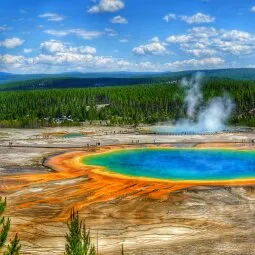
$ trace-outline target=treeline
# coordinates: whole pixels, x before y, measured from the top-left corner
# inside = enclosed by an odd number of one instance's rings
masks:
[[[214,97],[226,95],[231,97],[235,105],[235,108],[231,120],[230,118],[230,123],[234,125],[242,125],[254,127],[255,125],[255,81],[238,81],[226,79],[222,80],[215,78],[207,81],[202,88],[204,100],[208,101],[209,99]]]
[[[56,121],[65,117],[71,118],[73,122],[63,121],[62,123],[66,125],[85,121],[104,120],[109,122],[109,124],[128,124],[151,123],[161,120],[161,121],[169,119],[177,118],[183,115],[183,111],[180,107],[183,103],[183,94],[178,85],[142,85],[138,86],[116,87],[99,88],[50,90],[22,91],[4,92],[0,92],[0,126],[5,127],[34,127],[55,125]]]
[[[33,127],[64,125],[76,125],[81,122],[88,121],[92,123],[96,120],[106,121],[110,125],[122,125],[126,124],[137,125],[141,123],[151,124],[156,122],[170,120],[176,120],[185,116],[185,109],[184,100],[185,92],[183,88],[177,84],[159,84],[96,88],[76,89],[63,89],[16,91],[0,92],[0,127]],[[255,118],[254,114],[255,104],[255,82],[249,81],[236,81],[224,79],[211,79],[205,81],[203,85],[202,90],[205,101],[211,100],[210,98],[227,94],[232,98],[236,105],[231,123],[241,125],[255,126]]]
[[[34,79],[23,81],[12,82],[5,84],[0,85],[0,91],[26,90],[44,89],[69,88],[84,88],[95,87],[116,86],[123,86],[130,85],[147,84],[158,83],[166,81],[168,79],[161,77],[145,77],[141,78],[137,77],[133,78],[81,78],[65,77],[60,78],[48,78]]]
[[[205,78],[218,78],[223,79],[225,78],[239,80],[255,80],[255,68],[232,68],[228,69],[223,69],[201,70],[193,70],[174,72],[151,73],[143,72],[119,72],[85,73],[74,72],[53,74],[14,74],[10,73],[0,72],[0,84],[5,84],[2,88],[5,89],[12,89],[21,88],[21,85],[26,89],[32,88],[34,86],[40,88],[40,82],[47,82],[51,80],[57,84],[59,84],[58,80],[68,79],[69,88],[73,78],[75,83],[75,79],[79,79],[79,83],[82,83],[83,87],[90,84],[93,86],[98,83],[112,85],[116,84],[120,85],[129,84],[133,84],[133,80],[135,83],[134,84],[148,83],[152,83],[172,80],[179,80],[184,77],[190,77],[199,72],[203,73]],[[78,84],[80,88],[82,84]],[[25,81],[22,83],[18,81]],[[31,86],[29,85],[34,84]],[[1,85],[0,86],[1,91]]]

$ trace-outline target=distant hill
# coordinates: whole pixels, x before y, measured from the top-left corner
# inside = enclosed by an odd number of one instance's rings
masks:
[[[64,78],[62,77],[69,78],[121,78],[133,78],[138,77],[157,76],[162,74],[160,73],[138,72],[111,72],[91,73],[69,72],[65,73],[51,74],[16,74],[0,72],[0,84],[1,84],[18,81],[32,80],[36,79],[53,78]]]
[[[116,86],[136,85],[143,84],[149,84],[163,82],[164,79],[160,78],[155,79],[150,77],[148,78],[90,78],[83,78],[63,77],[58,78],[44,78],[12,82],[3,84],[0,85],[0,91],[21,90],[49,89],[70,88],[90,88],[95,87]]]
[[[81,73],[77,72],[56,74],[13,74],[0,72],[0,90],[24,90],[39,89],[62,88],[84,88],[93,87],[116,86],[134,85],[143,84],[161,83],[177,81],[185,77],[191,76],[197,72],[203,72],[206,78],[221,78],[241,80],[255,80],[255,68],[243,68],[239,69],[228,69],[206,70],[199,70],[201,71],[194,70],[178,72],[150,73],[142,72],[119,72],[97,73]]]
[[[217,78],[225,78],[241,80],[255,80],[255,68],[241,68],[237,69],[226,69],[206,70],[201,70],[198,72],[203,72],[206,77]],[[195,70],[192,70],[190,71],[186,71],[180,72],[170,73],[170,76],[173,75],[180,76],[191,75],[199,71]],[[164,75],[169,75],[169,73],[167,74]]]

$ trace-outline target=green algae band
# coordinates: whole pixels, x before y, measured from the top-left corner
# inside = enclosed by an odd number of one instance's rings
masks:
[[[221,150],[216,150],[176,149],[134,149],[132,150],[122,150],[106,153],[89,156],[84,159],[84,164],[104,167],[109,171],[128,176],[154,178],[168,180],[174,180],[191,181],[199,180],[203,181],[222,180],[255,179],[255,152],[249,151]]]

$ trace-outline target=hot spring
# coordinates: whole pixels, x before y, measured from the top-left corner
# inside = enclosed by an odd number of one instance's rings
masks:
[[[253,179],[255,178],[255,151],[249,151],[204,149],[181,149],[159,148],[146,148],[142,149],[136,149],[120,150],[87,156],[82,160],[85,165],[104,167],[107,171],[127,176],[138,177],[153,178],[178,181],[205,181]]]

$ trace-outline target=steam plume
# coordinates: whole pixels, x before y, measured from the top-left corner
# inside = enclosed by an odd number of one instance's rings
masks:
[[[161,132],[190,132],[194,133],[213,132],[222,131],[226,128],[225,124],[231,115],[234,108],[234,105],[231,99],[227,96],[220,97],[216,97],[212,99],[207,103],[205,107],[200,107],[201,103],[203,99],[201,92],[201,86],[202,74],[197,74],[189,80],[184,79],[181,84],[186,90],[185,104],[187,109],[187,114],[188,118],[179,120],[175,125],[168,123],[164,126],[156,128],[156,131]]]
[[[182,86],[187,89],[186,90],[185,104],[187,107],[187,113],[188,117],[193,119],[195,117],[195,113],[198,105],[201,101],[202,100],[201,89],[200,91],[202,75],[201,73],[197,73],[195,76],[194,75],[190,81],[189,81],[185,78],[182,80],[181,85]]]

